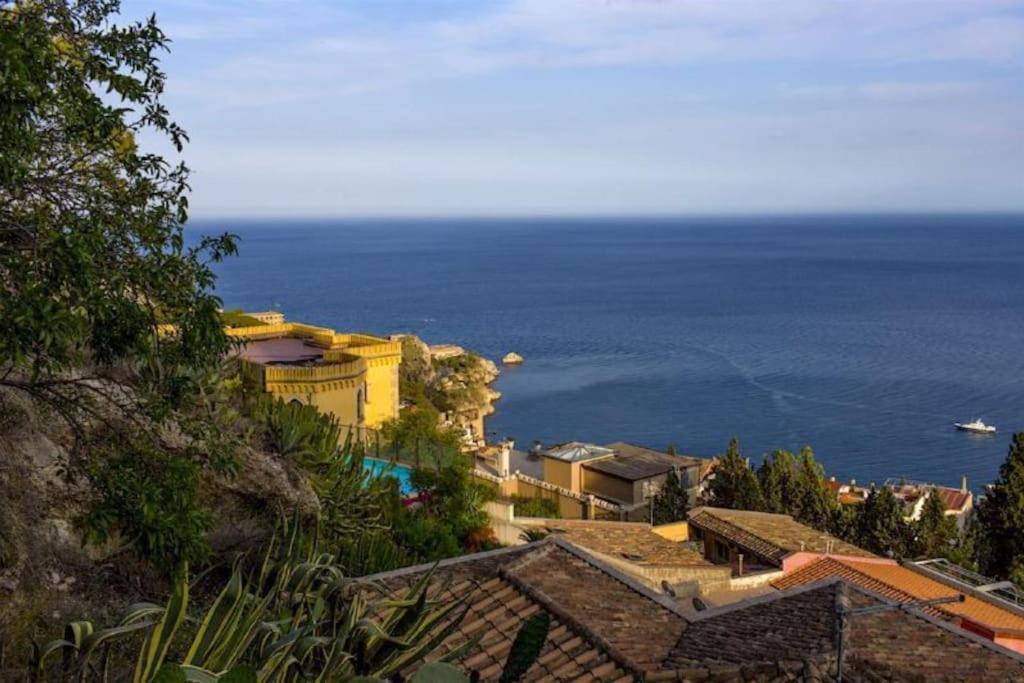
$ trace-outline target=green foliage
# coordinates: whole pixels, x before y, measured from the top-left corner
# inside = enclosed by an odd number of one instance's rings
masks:
[[[954,547],[958,535],[955,518],[946,515],[946,508],[941,498],[933,488],[929,493],[923,505],[921,515],[915,524],[916,534],[916,554],[931,558],[938,557],[948,557]]]
[[[0,15],[0,280],[5,284],[0,302],[0,384],[25,393],[54,410],[80,432],[86,419],[98,417],[93,405],[101,397],[131,415],[157,416],[194,391],[192,369],[216,365],[230,345],[217,316],[219,301],[212,293],[214,276],[209,264],[235,252],[235,238],[226,235],[186,247],[182,226],[187,218],[188,169],[138,148],[136,138],[162,135],[180,152],[186,137],[160,102],[164,81],[156,55],[168,45],[155,20],[114,28],[108,20],[118,3],[100,0],[69,3],[46,0],[3,4]],[[112,392],[95,379],[117,382],[125,376],[143,383],[147,390],[128,394]],[[175,325],[176,335],[156,334],[160,322]]]
[[[713,506],[745,510],[763,510],[763,498],[758,480],[749,463],[740,452],[738,440],[734,438],[730,442],[727,452],[719,459],[710,487]]]
[[[290,458],[308,468],[332,463],[339,455],[342,430],[335,416],[320,412],[317,408],[296,402],[286,402],[282,399],[261,393],[255,400],[253,408],[253,417],[264,426],[270,445],[277,453]]]
[[[336,561],[340,569],[350,576],[362,576],[386,571],[414,564],[416,560],[409,552],[398,543],[390,529],[365,529],[347,537],[343,542],[335,543],[337,555]]]
[[[895,496],[892,489],[886,485],[880,489],[871,491],[859,511],[856,523],[856,530],[858,545],[874,553],[902,558],[907,556],[910,549],[910,541],[913,531],[909,523],[904,520],[903,506]]]
[[[182,571],[166,608],[146,603],[131,607],[118,626],[98,631],[89,621],[68,624],[66,637],[36,648],[32,669],[44,675],[55,655],[63,652],[63,675],[105,679],[112,669],[117,677],[126,669],[132,672],[132,681],[234,681],[285,682],[315,680],[349,680],[361,675],[385,679],[415,665],[437,648],[456,628],[467,611],[461,599],[442,603],[428,598],[432,576],[429,572],[401,596],[393,599],[383,587],[346,578],[329,554],[320,553],[316,540],[302,535],[299,525],[293,522],[280,537],[282,544],[269,547],[264,563],[250,573],[236,565],[226,586],[202,617],[189,643],[175,646],[188,605],[188,578]],[[113,644],[144,634],[144,638],[134,663],[114,661]],[[445,654],[441,662],[460,657],[474,642]],[[179,661],[169,661],[171,652],[185,652]]]
[[[196,499],[200,478],[200,468],[193,462],[156,448],[139,447],[108,441],[103,449],[92,457],[87,472],[93,498],[89,509],[79,521],[85,534],[84,541],[98,546],[115,539],[125,544],[138,557],[167,572],[182,561],[198,563],[207,559],[210,551],[204,535],[211,521],[210,514],[198,506]]]
[[[1011,578],[1016,581],[1021,577],[1019,560],[1024,557],[1024,431],[1013,434],[1006,459],[1001,466],[999,479],[990,486],[984,497],[977,506],[978,534],[976,551],[978,564],[984,574],[1002,579]]]
[[[763,493],[765,511],[793,515],[798,511],[800,502],[799,475],[799,468],[796,458],[789,451],[782,449],[777,449],[764,459],[758,473],[759,482]]]
[[[665,483],[660,491],[656,494],[653,504],[653,524],[658,525],[685,520],[688,512],[688,495],[682,483],[676,470],[672,470],[668,473]]]
[[[524,543],[531,543],[545,539],[550,535],[550,531],[544,528],[535,527],[532,527],[521,530],[519,537]]]
[[[246,314],[240,309],[234,309],[230,310],[223,310],[219,312],[219,317],[222,324],[229,327],[243,327],[260,326],[265,324],[260,320]]]
[[[231,431],[233,415],[218,390],[225,355],[232,347],[220,321],[211,265],[236,251],[236,239],[228,234],[186,245],[188,168],[139,147],[138,140],[169,143],[177,155],[187,139],[160,101],[165,83],[157,57],[169,44],[154,20],[114,26],[118,3],[110,0],[42,1],[0,4],[0,283],[0,387],[25,396],[69,427],[76,440],[65,468],[70,477],[87,476],[97,493],[84,520],[88,540],[102,542],[117,535],[125,539],[137,555],[166,567],[205,555],[201,537],[207,518],[195,498],[197,478],[203,467],[231,474],[237,442]],[[117,433],[117,447],[105,463],[107,438],[95,439],[96,431]]]
[[[797,482],[799,507],[794,516],[798,521],[814,528],[823,530],[829,527],[838,507],[838,502],[832,490],[827,486],[823,468],[816,462],[812,449],[808,446],[801,450]]]
[[[495,499],[496,494],[490,487],[477,483],[472,476],[468,458],[459,458],[435,471],[428,469],[414,470],[411,477],[412,485],[426,496],[420,510],[424,513],[445,521],[451,529],[453,535],[461,542],[465,542],[471,533],[489,526],[489,517],[483,509],[484,504]]]
[[[499,681],[503,683],[514,683],[522,678],[538,658],[547,639],[550,627],[550,615],[545,611],[539,611],[523,623],[512,645]]]
[[[529,497],[525,496],[513,496],[512,501],[515,507],[515,513],[517,517],[528,517],[550,519],[557,519],[561,517],[558,501],[540,496]]]

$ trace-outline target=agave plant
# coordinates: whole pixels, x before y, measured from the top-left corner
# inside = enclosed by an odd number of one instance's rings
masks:
[[[272,446],[279,454],[292,458],[306,466],[315,466],[332,461],[338,454],[341,441],[342,429],[334,416],[319,412],[316,408],[260,394],[253,409],[253,416],[264,424]]]
[[[173,681],[280,683],[353,679],[359,677],[386,679],[413,668],[442,643],[460,623],[467,610],[462,599],[443,603],[430,599],[431,571],[399,597],[390,597],[384,587],[344,576],[329,554],[318,553],[316,539],[309,539],[294,522],[280,535],[287,540],[279,546],[272,543],[258,571],[248,573],[237,563],[226,586],[201,618],[183,657],[169,658],[173,646],[187,615],[189,586],[185,571],[180,572],[168,603],[162,607],[147,603],[132,606],[116,626],[98,630],[89,621],[67,624],[65,637],[35,648],[32,667],[38,679],[50,675],[57,653],[62,654],[59,672],[61,680],[123,680],[128,669],[133,683],[169,683]],[[113,645],[141,634],[144,640],[132,665],[115,660]],[[460,657],[476,642],[470,642],[437,661],[443,662]]]

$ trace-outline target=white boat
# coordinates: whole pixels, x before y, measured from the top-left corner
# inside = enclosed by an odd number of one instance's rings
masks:
[[[957,430],[977,433],[990,434],[996,432],[996,428],[990,425],[986,425],[982,420],[976,418],[974,421],[966,423],[954,423],[954,425]]]

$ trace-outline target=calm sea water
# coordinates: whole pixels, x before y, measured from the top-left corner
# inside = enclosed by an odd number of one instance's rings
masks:
[[[864,482],[902,476],[956,485],[965,474],[974,488],[996,476],[1011,431],[1024,429],[1024,217],[854,217],[676,220],[475,220],[198,223],[193,231],[226,229],[241,235],[241,255],[220,266],[218,290],[227,307],[280,308],[291,319],[374,333],[413,332],[432,343],[455,342],[495,359],[514,349],[527,359],[525,366],[506,370],[495,387],[505,394],[487,428],[517,441],[624,440],[701,455],[719,454],[733,435],[756,463],[770,448],[812,445],[830,474]],[[953,431],[951,423],[976,417],[1000,427],[997,437],[976,437]]]

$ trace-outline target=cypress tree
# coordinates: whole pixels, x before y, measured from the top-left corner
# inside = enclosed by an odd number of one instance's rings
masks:
[[[1024,431],[1013,435],[1006,460],[1000,467],[1000,477],[990,488],[977,507],[978,527],[978,563],[983,573],[1000,578],[1020,577],[1020,564],[1024,559]]]
[[[758,479],[747,460],[742,456],[737,439],[733,438],[726,452],[720,459],[715,470],[715,474],[710,486],[711,498],[714,506],[746,510],[763,510],[763,499]]]
[[[653,525],[665,524],[686,519],[688,508],[688,495],[675,469],[668,473],[665,484],[655,497],[653,507]]]
[[[955,519],[945,514],[946,507],[935,489],[931,489],[923,505],[921,516],[916,524],[917,536],[917,552],[927,557],[946,557],[950,553],[953,541],[957,538],[957,531]]]
[[[891,488],[885,485],[879,490],[871,490],[857,517],[857,536],[861,546],[875,553],[901,557],[905,555],[910,534],[910,527],[904,519],[902,505],[896,498]]]
[[[797,462],[792,453],[782,449],[777,449],[765,458],[758,473],[758,478],[762,491],[765,511],[777,513],[794,514],[798,508],[799,496],[797,482]]]
[[[829,528],[837,506],[837,502],[825,482],[823,469],[815,460],[812,449],[808,446],[801,451],[799,467],[796,484],[799,498],[798,502],[799,508],[794,515],[801,522],[817,529],[824,530]]]

